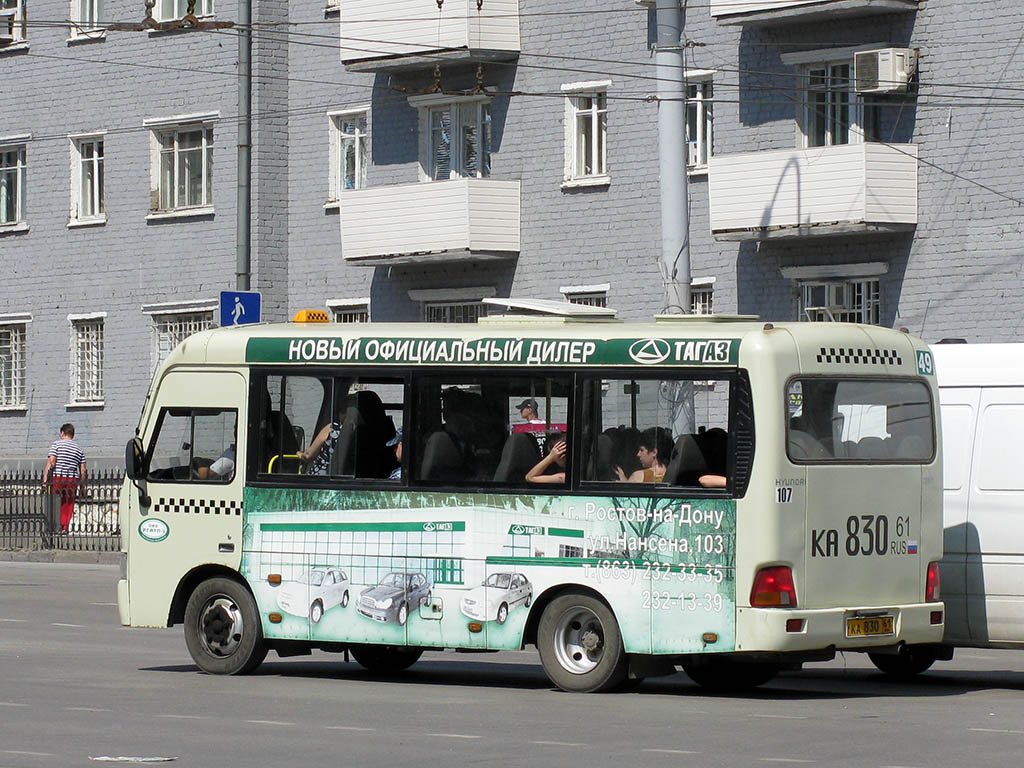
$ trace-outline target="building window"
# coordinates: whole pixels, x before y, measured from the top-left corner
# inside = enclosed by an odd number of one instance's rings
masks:
[[[25,0],[0,0],[0,47],[23,41],[26,37]]]
[[[330,173],[330,200],[337,200],[341,191],[361,189],[366,186],[367,169],[370,163],[369,144],[368,115],[366,111],[357,111],[330,115],[331,144]]]
[[[598,92],[574,94],[569,97],[572,115],[572,162],[570,179],[606,176],[607,108],[607,96],[605,92]]]
[[[873,106],[866,108],[855,92],[852,74],[852,59],[809,65],[805,72],[806,97],[803,126],[806,147],[821,147],[847,144],[875,138],[876,110]]]
[[[188,0],[158,0],[156,16],[157,21],[171,21],[184,18],[187,12]],[[214,15],[214,0],[195,0],[194,15],[198,17]]]
[[[26,323],[5,323],[0,319],[0,408],[26,408]]]
[[[430,180],[443,180],[459,178],[481,178],[490,176],[491,128],[490,102],[478,101],[456,102],[432,106],[426,108],[426,117],[428,126],[426,164],[427,173]]]
[[[878,325],[880,321],[880,303],[879,280],[874,279],[848,280],[812,281],[799,283],[799,321],[822,321],[853,322]]]
[[[104,340],[104,317],[91,316],[86,318],[71,318],[72,327],[71,370],[71,405],[85,405],[102,403],[104,394],[103,375]]]
[[[487,315],[487,305],[480,302],[425,302],[423,306],[424,318],[425,322],[450,323],[474,323],[480,318]]]
[[[710,284],[691,285],[691,314],[698,315],[709,315],[713,314],[713,288]]]
[[[565,297],[569,303],[587,306],[602,307],[607,307],[607,295],[603,292],[596,292],[592,293],[583,293],[569,294]]]
[[[0,146],[0,225],[16,224],[25,221],[26,153],[25,145]]]
[[[712,154],[713,82],[709,79],[687,83],[686,122],[687,164],[688,169],[706,168]]]
[[[213,127],[199,125],[178,125],[154,130],[156,188],[151,206],[154,211],[164,212],[213,207]]]
[[[334,321],[338,323],[364,323],[369,322],[369,309],[367,305],[362,306],[340,307],[333,308]]]
[[[72,23],[71,30],[73,36],[85,35],[87,33],[102,29],[103,0],[72,0],[71,7],[71,19]]]
[[[73,138],[71,143],[72,147],[72,193],[71,216],[72,221],[87,221],[92,222],[105,220],[104,189],[104,140],[100,137]]]
[[[201,311],[199,312],[181,312],[153,315],[153,355],[154,369],[183,341],[191,335],[213,327],[213,311]]]

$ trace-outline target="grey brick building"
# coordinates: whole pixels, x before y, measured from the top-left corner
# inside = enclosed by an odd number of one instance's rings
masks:
[[[254,0],[252,287],[262,292],[265,319],[282,320],[301,308],[330,308],[340,320],[472,320],[487,295],[606,302],[629,321],[661,311],[660,228],[653,3],[617,0],[565,4],[538,0],[347,0]],[[689,112],[691,260],[696,307],[775,318],[855,319],[906,328],[932,342],[951,335],[979,342],[1020,338],[1024,150],[1018,144],[1024,64],[1018,41],[1024,10],[1017,0],[972,4],[919,0],[706,0],[685,9]],[[181,335],[215,321],[218,294],[235,287],[237,97],[237,31],[114,31],[108,22],[138,22],[146,12],[142,1],[4,0],[0,16],[0,262],[0,465],[39,463],[61,422],[73,421],[94,464],[117,463],[135,424],[153,365]],[[234,2],[199,0],[195,13],[222,21],[238,17]],[[155,17],[173,19],[185,12],[184,0],[158,0]]]

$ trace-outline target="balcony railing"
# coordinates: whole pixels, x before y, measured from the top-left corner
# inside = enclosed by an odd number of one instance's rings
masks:
[[[385,71],[428,67],[451,60],[487,61],[516,59],[520,50],[519,17],[519,0],[488,0],[481,5],[475,0],[445,0],[439,9],[434,3],[421,0],[341,0],[341,60],[350,71]]]
[[[720,24],[747,25],[772,25],[818,21],[847,16],[904,12],[918,10],[918,0],[711,0],[711,14]]]
[[[709,170],[710,213],[712,234],[719,239],[739,240],[900,231],[915,228],[917,221],[917,145],[864,143],[819,148],[758,152],[712,157]]]
[[[520,248],[520,181],[485,179],[452,180],[373,188],[343,193],[340,200],[342,253],[346,261],[371,265],[385,265],[513,258],[518,255]]]

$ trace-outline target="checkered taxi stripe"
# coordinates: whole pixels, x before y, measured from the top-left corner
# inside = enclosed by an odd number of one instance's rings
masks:
[[[241,515],[242,509],[242,503],[234,500],[218,500],[175,498],[160,498],[155,501],[154,508],[154,513],[174,514],[221,515]]]
[[[902,360],[896,350],[875,349],[867,348],[821,347],[817,357],[817,363],[831,363],[871,365],[902,365]]]

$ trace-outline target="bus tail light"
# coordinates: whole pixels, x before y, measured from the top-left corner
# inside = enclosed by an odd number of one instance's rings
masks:
[[[797,604],[795,588],[791,569],[787,566],[773,566],[760,569],[755,577],[750,596],[750,603],[752,607],[774,607],[795,608]]]
[[[927,574],[925,598],[926,602],[938,602],[941,598],[940,577],[939,566],[938,562],[931,562],[928,567]]]

